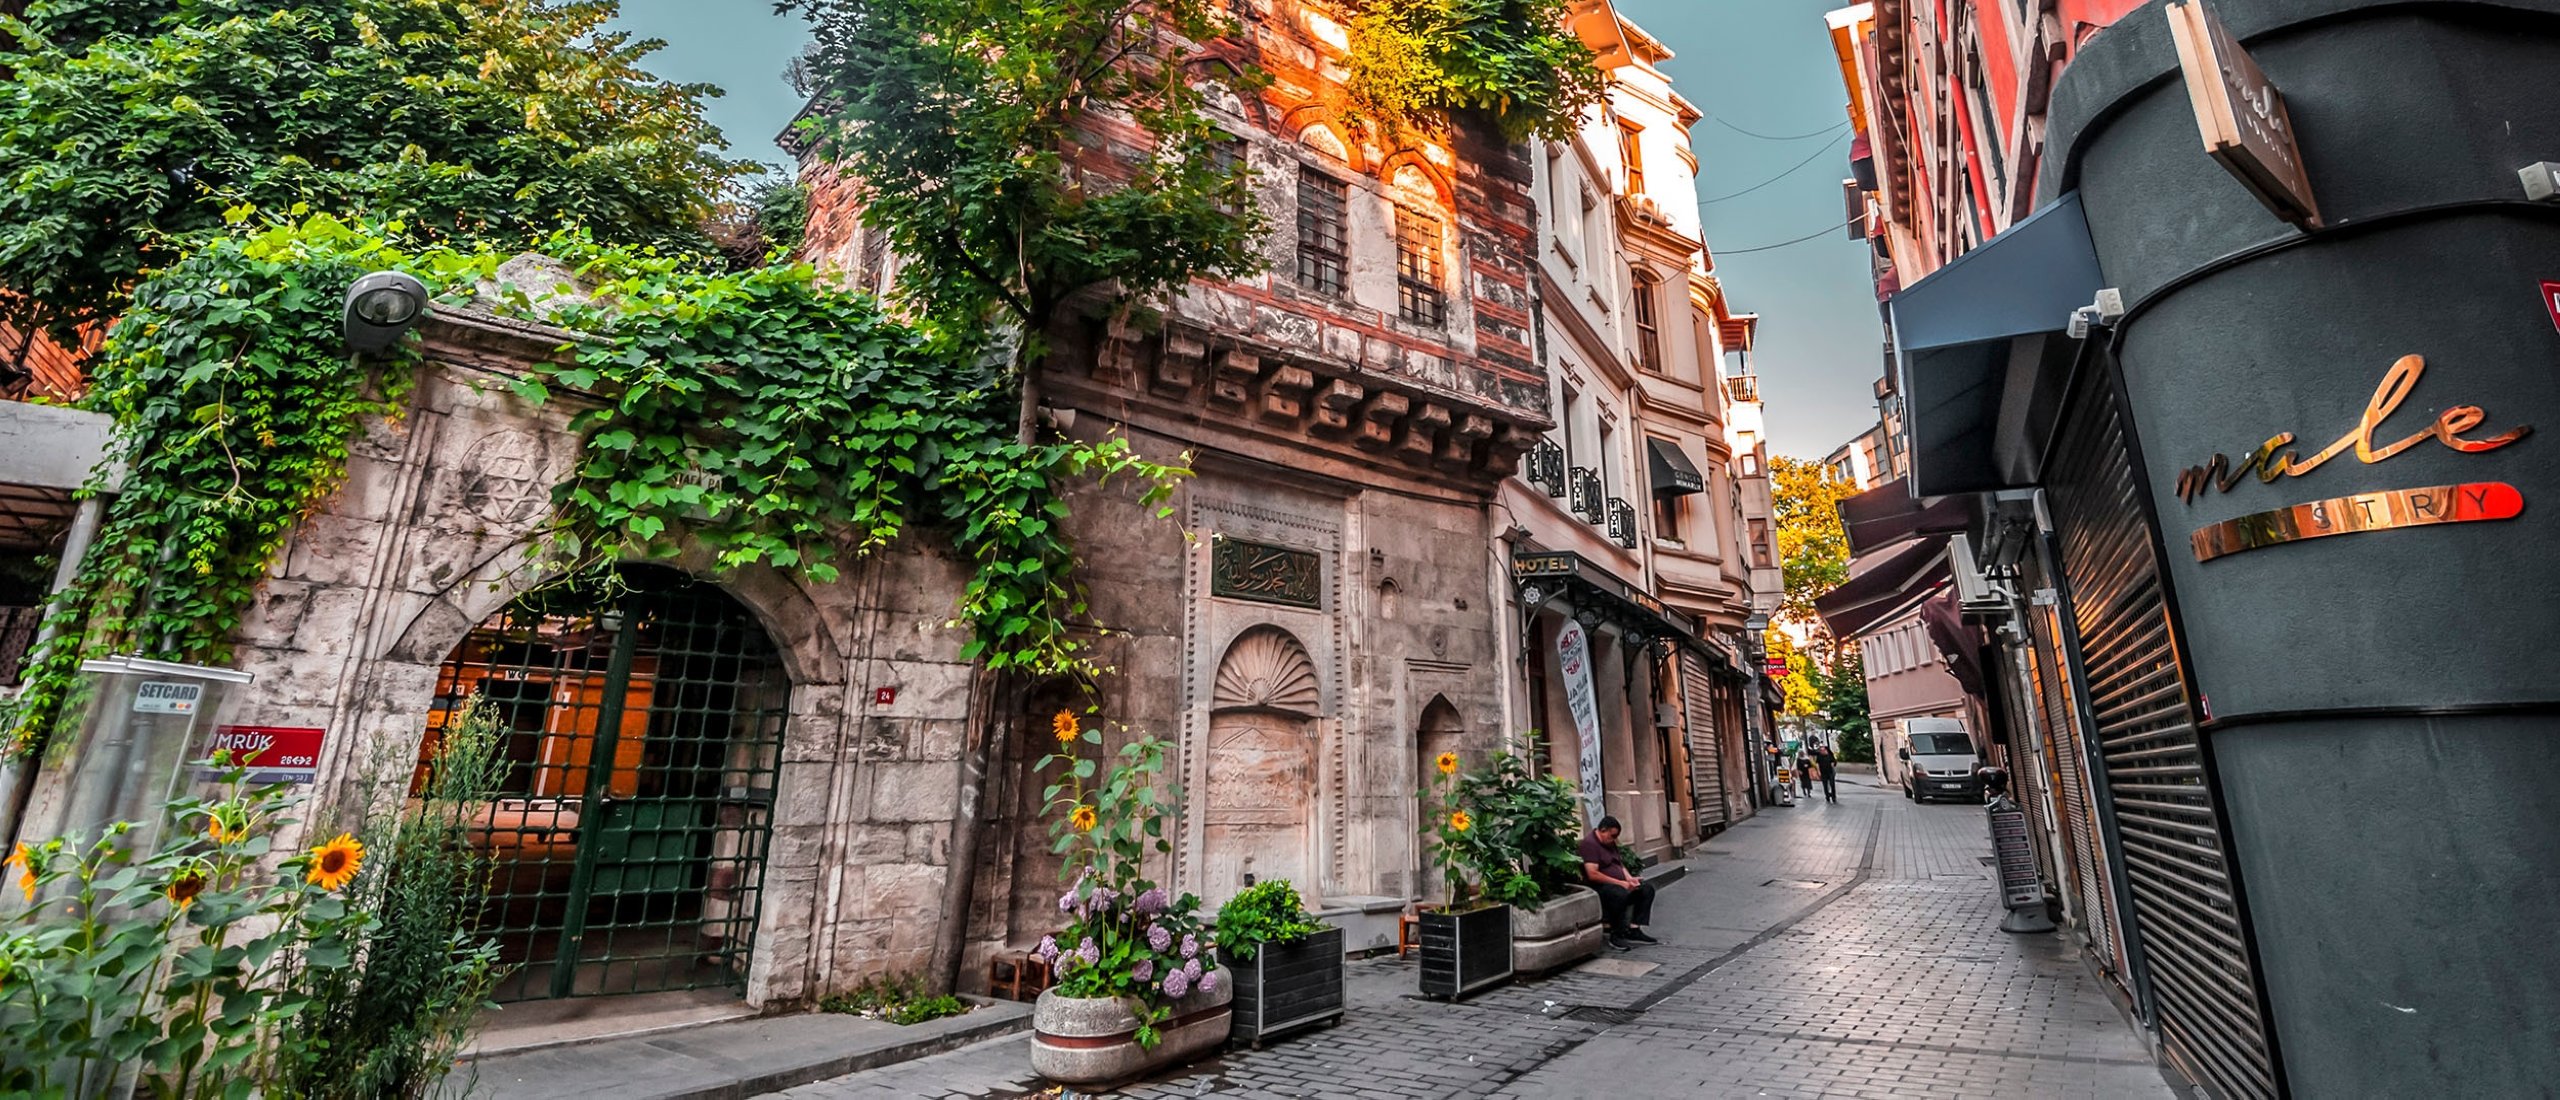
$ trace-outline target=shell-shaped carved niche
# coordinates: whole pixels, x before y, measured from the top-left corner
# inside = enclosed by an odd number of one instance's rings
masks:
[[[1212,696],[1212,709],[1218,711],[1251,709],[1283,712],[1312,717],[1318,713],[1320,695],[1316,669],[1302,643],[1280,628],[1264,626],[1250,630],[1233,642],[1218,670]]]

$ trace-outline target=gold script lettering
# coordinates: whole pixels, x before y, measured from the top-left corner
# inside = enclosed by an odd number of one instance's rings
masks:
[[[2298,458],[2293,450],[2278,451],[2295,441],[2292,433],[2279,433],[2245,455],[2235,467],[2225,455],[2217,452],[2204,464],[2186,468],[2177,475],[2175,489],[2181,499],[2190,503],[2209,486],[2228,493],[2254,470],[2262,483],[2271,483],[2280,477],[2301,477],[2351,449],[2360,463],[2375,464],[2391,458],[2430,438],[2459,453],[2481,453],[2502,448],[2529,435],[2531,425],[2520,425],[2484,439],[2467,439],[2461,434],[2477,428],[2487,417],[2480,406],[2464,405],[2444,409],[2428,427],[2402,439],[2379,447],[2373,442],[2376,431],[2405,402],[2426,370],[2422,356],[2407,354],[2390,366],[2359,417],[2357,425],[2308,459]]]

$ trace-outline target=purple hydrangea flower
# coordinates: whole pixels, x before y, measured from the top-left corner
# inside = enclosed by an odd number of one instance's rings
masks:
[[[1186,933],[1181,942],[1181,955],[1187,959],[1195,958],[1198,954],[1200,945],[1196,935]]]
[[[1135,963],[1132,969],[1132,977],[1137,981],[1142,983],[1152,980],[1155,968],[1155,961],[1151,958],[1142,958]]]
[[[1152,917],[1163,913],[1169,906],[1169,899],[1161,888],[1151,888],[1137,896],[1134,904],[1137,912],[1141,917]]]
[[[1072,888],[1061,895],[1057,906],[1061,912],[1073,912],[1077,905],[1076,892]]]
[[[1163,981],[1162,988],[1167,995],[1176,998],[1184,997],[1189,991],[1191,982],[1190,976],[1179,970],[1169,972]]]
[[[1060,953],[1060,949],[1054,936],[1044,936],[1036,953],[1044,963],[1054,963]]]
[[[1195,957],[1188,960],[1183,964],[1182,971],[1186,978],[1196,980],[1202,976],[1202,965],[1199,959]]]
[[[1099,949],[1095,940],[1090,937],[1085,937],[1076,950],[1077,957],[1086,965],[1092,965],[1098,962],[1099,954]]]
[[[1162,924],[1150,924],[1147,931],[1148,943],[1152,950],[1159,952],[1168,951],[1172,942],[1172,932]]]
[[[1204,994],[1215,994],[1219,985],[1220,975],[1216,972],[1211,972],[1201,976],[1198,983],[1200,991]]]
[[[1118,900],[1119,896],[1117,892],[1109,888],[1097,888],[1092,895],[1092,902],[1095,912],[1107,912]]]

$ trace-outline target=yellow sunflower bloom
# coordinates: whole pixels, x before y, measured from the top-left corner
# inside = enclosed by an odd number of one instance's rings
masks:
[[[1459,762],[1458,756],[1453,752],[1443,752],[1436,758],[1436,766],[1439,772],[1444,775],[1452,775],[1458,770]]]
[[[1088,832],[1095,828],[1098,822],[1097,811],[1090,805],[1078,805],[1071,814],[1071,823],[1079,832]]]
[[[219,812],[208,817],[207,833],[216,844],[227,845],[247,839],[249,831],[245,822],[235,825],[227,823]]]
[[[365,848],[349,834],[342,833],[314,850],[307,880],[331,892],[336,892],[352,880],[360,869],[365,855]]]
[[[1449,819],[1450,827],[1456,831],[1463,832],[1471,828],[1472,821],[1470,815],[1462,810],[1452,812]]]
[[[1070,711],[1063,709],[1055,714],[1052,720],[1053,735],[1063,745],[1072,744],[1079,736],[1081,732],[1078,721]]]
[[[166,895],[179,908],[184,909],[205,889],[209,878],[200,870],[189,870],[173,878],[166,888]]]
[[[38,881],[32,868],[31,849],[26,843],[20,842],[13,853],[1,866],[14,866],[19,868],[18,884],[28,901],[32,902],[36,893]]]

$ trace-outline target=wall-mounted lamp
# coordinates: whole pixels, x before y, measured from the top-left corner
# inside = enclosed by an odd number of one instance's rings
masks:
[[[404,273],[384,271],[364,275],[348,289],[341,331],[350,349],[358,353],[375,353],[389,348],[430,311],[429,294],[422,281]]]

